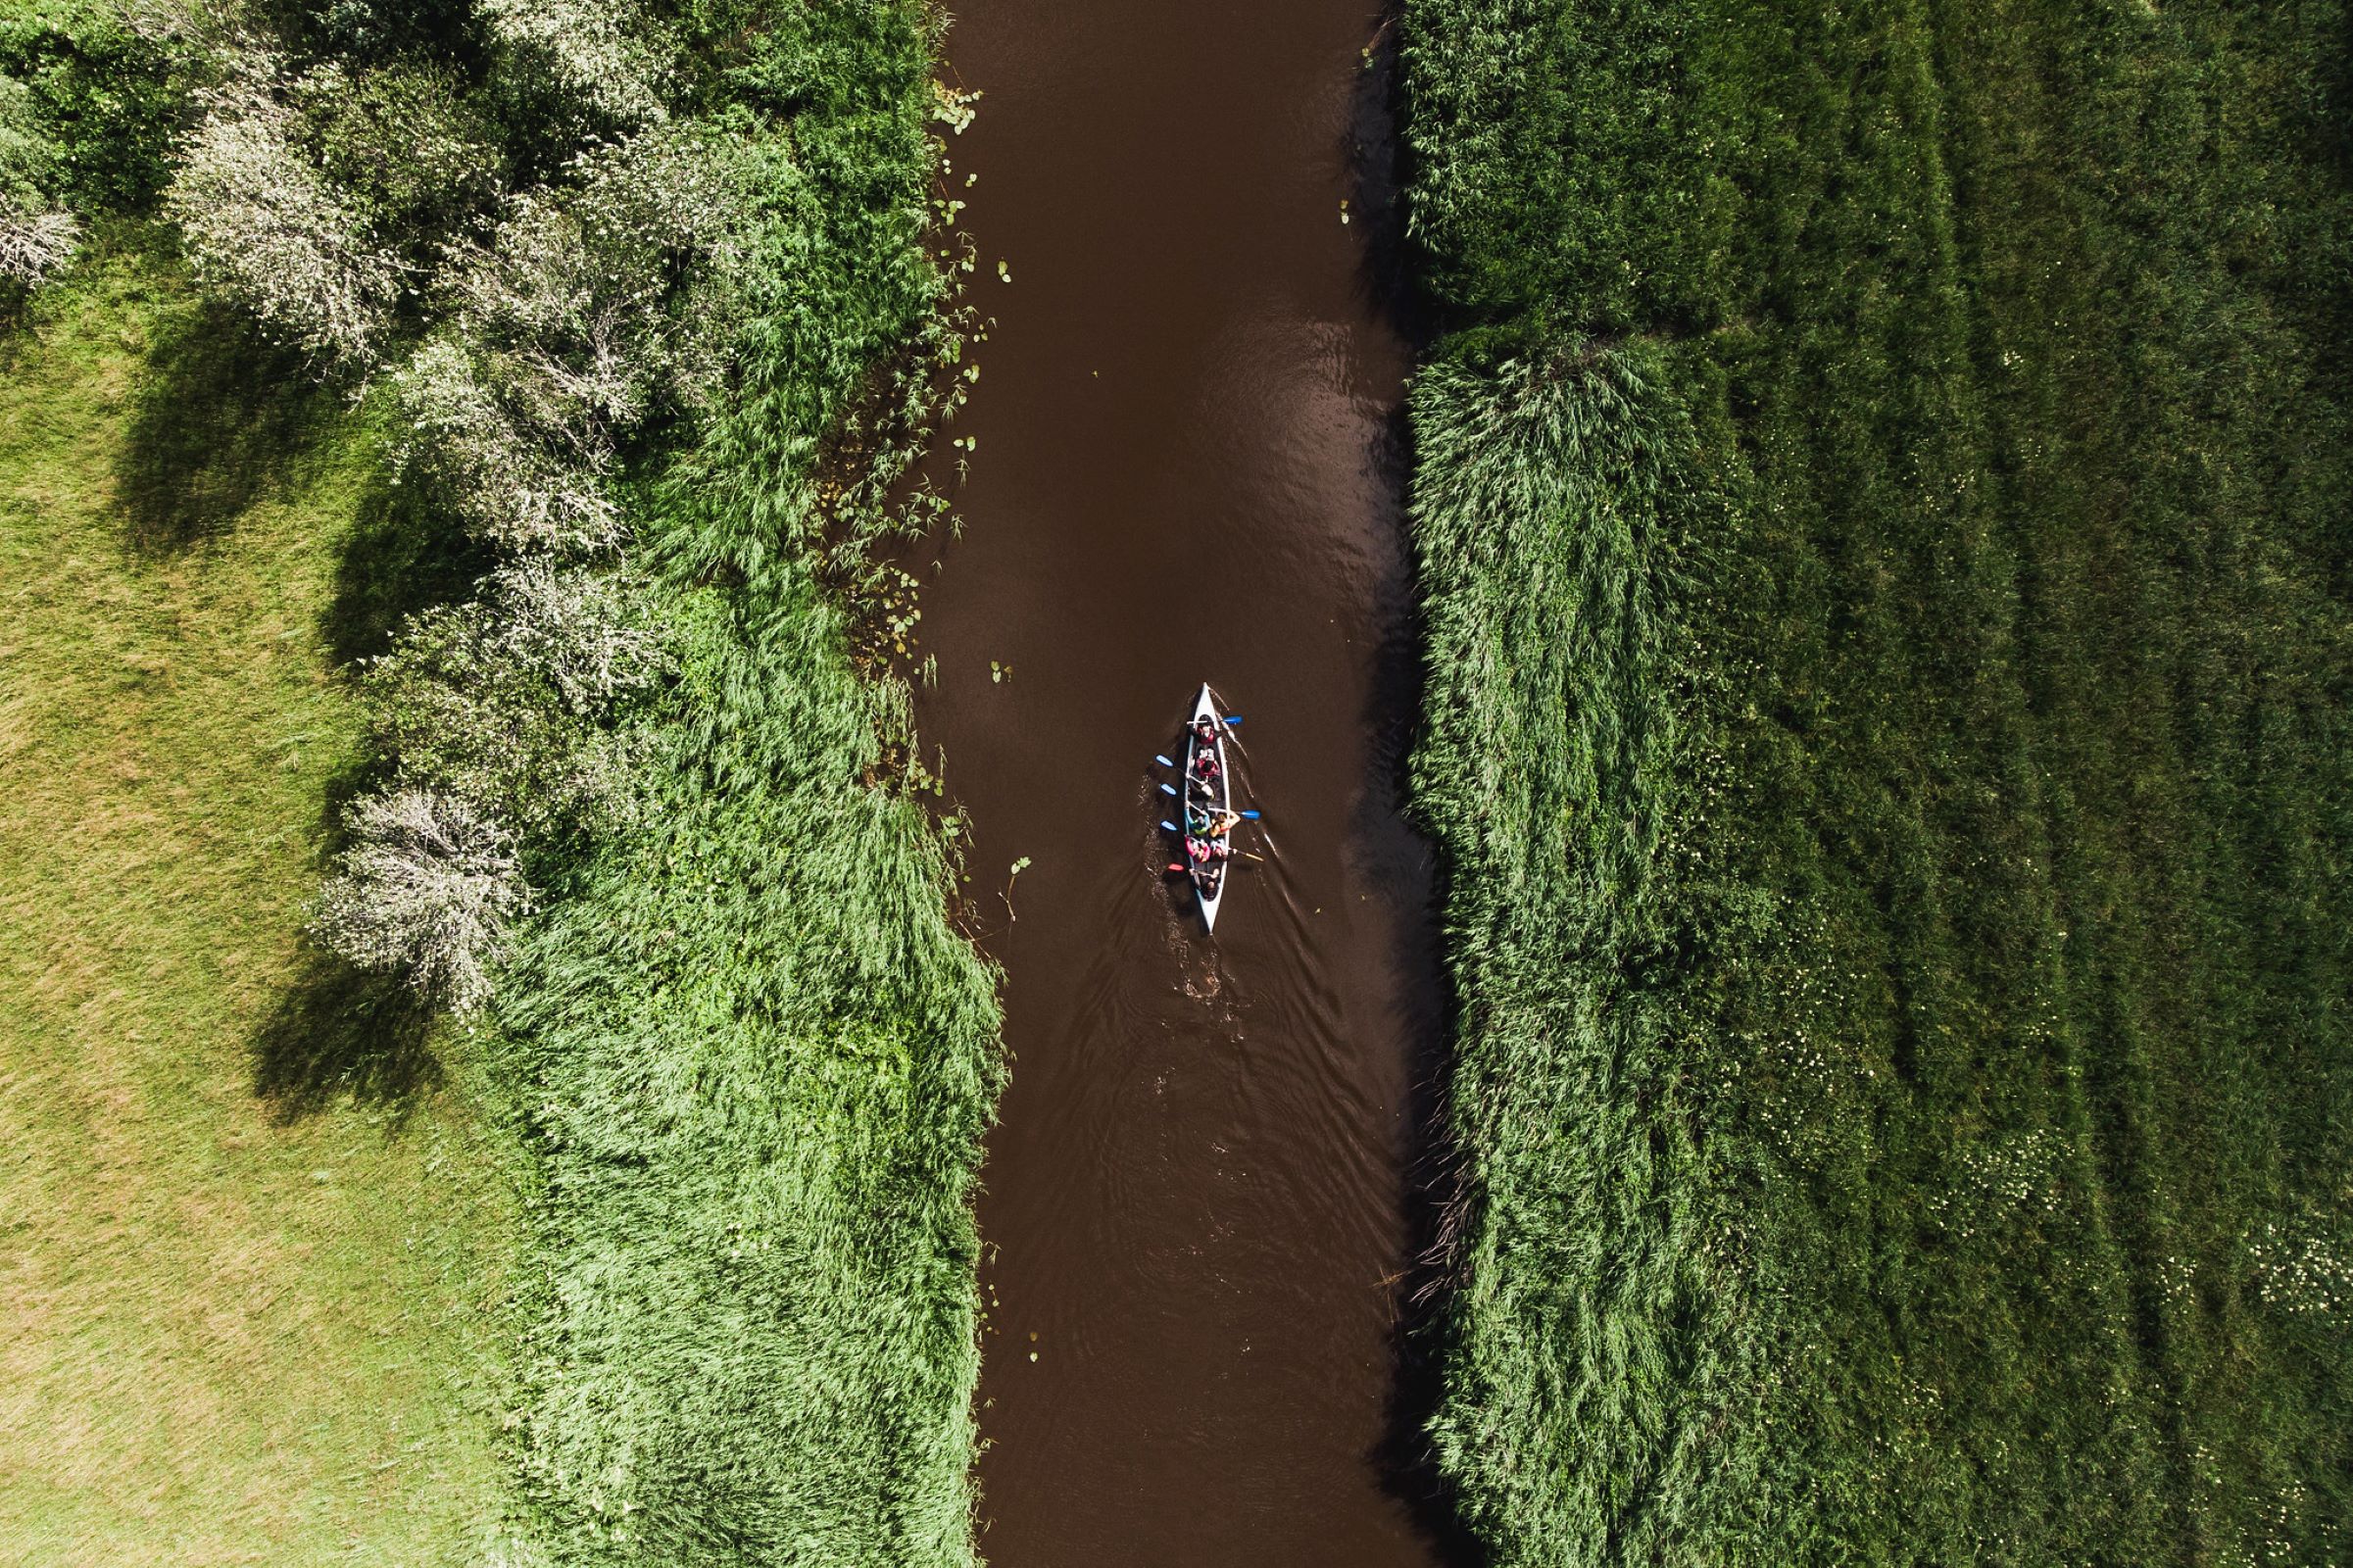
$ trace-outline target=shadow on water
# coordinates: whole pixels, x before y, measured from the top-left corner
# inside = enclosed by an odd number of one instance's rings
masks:
[[[1398,602],[1384,608],[1365,723],[1374,740],[1377,788],[1368,792],[1360,836],[1379,833],[1384,815],[1397,813],[1428,867],[1418,917],[1399,924],[1393,963],[1421,1004],[1410,1037],[1401,1177],[1405,1239],[1404,1265],[1394,1292],[1393,1373],[1385,1434],[1372,1457],[1390,1494],[1407,1508],[1443,1562],[1454,1568],[1478,1568],[1489,1560],[1484,1545],[1462,1518],[1454,1486],[1439,1467],[1427,1431],[1444,1394],[1443,1332],[1447,1294],[1453,1285],[1463,1191],[1460,1161],[1446,1122],[1457,1017],[1456,999],[1440,957],[1446,869],[1411,819],[1409,768],[1420,726],[1426,663],[1426,635],[1408,550],[1406,579],[1397,588]],[[1395,488],[1400,526],[1411,461],[1410,426],[1401,407],[1386,420],[1379,466]]]
[[[1364,64],[1357,74],[1350,102],[1348,158],[1352,209],[1362,234],[1359,278],[1367,298],[1405,343],[1417,365],[1435,334],[1426,297],[1416,283],[1414,243],[1408,232],[1405,185],[1411,173],[1397,125],[1401,110],[1402,67],[1398,49],[1398,21],[1392,10],[1368,43]],[[1406,470],[1400,466],[1397,474],[1400,497]],[[1418,687],[1410,695],[1418,702]]]
[[[1418,917],[1399,924],[1393,963],[1422,1006],[1411,1036],[1402,1176],[1406,1241],[1405,1267],[1396,1287],[1392,1384],[1385,1434],[1372,1457],[1390,1494],[1406,1507],[1442,1560],[1455,1568],[1481,1568],[1489,1553],[1462,1517],[1455,1489],[1439,1467],[1427,1431],[1444,1394],[1441,1335],[1446,1292],[1451,1282],[1462,1193],[1460,1166],[1446,1121],[1456,1018],[1456,1001],[1440,957],[1445,867],[1433,865]],[[1405,570],[1378,618],[1385,631],[1377,647],[1364,722],[1374,740],[1375,788],[1367,792],[1356,835],[1372,840],[1398,818],[1423,857],[1433,852],[1412,821],[1409,770],[1423,709],[1427,646],[1407,509],[1412,463],[1411,426],[1401,405],[1383,420],[1374,463],[1394,503]],[[1349,163],[1355,211],[1366,227],[1359,278],[1371,305],[1389,319],[1418,365],[1435,332],[1425,299],[1415,284],[1403,188],[1408,173],[1397,129],[1401,82],[1397,18],[1392,10],[1373,38],[1351,104]]]
[[[300,356],[270,342],[239,314],[221,305],[200,303],[158,315],[143,375],[134,393],[125,446],[115,475],[132,542],[140,550],[169,554],[222,533],[239,514],[278,484],[339,411],[335,393],[319,387]]]
[[[1462,1520],[1453,1485],[1440,1470],[1426,1434],[1443,1395],[1442,1332],[1446,1294],[1452,1284],[1462,1191],[1459,1157],[1448,1133],[1446,1116],[1457,1021],[1456,999],[1440,957],[1446,869],[1411,819],[1409,768],[1419,730],[1428,646],[1408,552],[1408,578],[1397,587],[1398,603],[1385,607],[1365,722],[1373,736],[1378,788],[1368,793],[1360,835],[1378,833],[1384,813],[1397,812],[1429,868],[1419,917],[1399,924],[1393,962],[1422,1005],[1412,1030],[1401,1176],[1406,1236],[1404,1269],[1396,1289],[1392,1387],[1386,1434],[1374,1456],[1389,1492],[1407,1507],[1444,1561],[1457,1568],[1476,1568],[1488,1560],[1484,1547]],[[1400,527],[1411,455],[1409,422],[1401,407],[1387,419],[1379,462],[1397,497]]]
[[[279,1123],[294,1122],[344,1100],[405,1113],[418,1098],[440,1087],[444,1068],[432,1047],[436,1012],[393,977],[366,973],[324,952],[305,946],[302,970],[249,1043],[256,1092]]]

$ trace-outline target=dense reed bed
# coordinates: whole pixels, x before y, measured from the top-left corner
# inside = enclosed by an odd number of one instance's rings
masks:
[[[743,102],[790,126],[790,155],[764,192],[737,386],[700,443],[654,481],[641,549],[660,565],[664,618],[683,629],[680,675],[650,726],[648,827],[584,864],[553,913],[531,932],[500,1004],[505,1078],[538,1167],[525,1250],[520,1450],[536,1539],[564,1562],[969,1563],[969,1481],[977,1354],[969,1188],[1000,1073],[993,976],[946,917],[951,872],[939,832],[883,752],[907,730],[903,692],[852,667],[845,606],[818,586],[814,562],[844,522],[818,506],[818,458],[890,363],[931,332],[947,296],[921,247],[932,166],[928,32],[910,6],[790,9],[774,17],[734,78]]]
[[[1717,6],[1415,1],[1405,11],[1414,220],[1446,335],[1415,388],[1415,526],[1430,618],[1430,718],[1415,788],[1448,864],[1447,941],[1461,1007],[1450,1122],[1466,1177],[1444,1324],[1447,1388],[1433,1432],[1467,1516],[1504,1562],[2323,1562],[2347,1552],[2353,1066],[2347,1049],[2348,656],[2344,79],[2339,9],[1894,7],[1786,18]]]

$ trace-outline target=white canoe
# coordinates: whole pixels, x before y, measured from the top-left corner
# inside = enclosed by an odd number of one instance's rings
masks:
[[[1231,778],[1223,743],[1225,727],[1215,708],[1209,686],[1205,682],[1200,689],[1192,719],[1188,721],[1184,775],[1184,795],[1178,820],[1183,824],[1186,812],[1196,807],[1214,813],[1228,809],[1231,799]],[[1207,929],[1212,930],[1230,878],[1230,862],[1210,861],[1217,871],[1213,891],[1203,886],[1204,878],[1200,871],[1188,871]],[[1204,796],[1195,778],[1196,757],[1201,745],[1196,727],[1201,717],[1209,718],[1215,738],[1210,744],[1217,765],[1217,776]],[[1186,864],[1192,865],[1189,843],[1186,848]]]

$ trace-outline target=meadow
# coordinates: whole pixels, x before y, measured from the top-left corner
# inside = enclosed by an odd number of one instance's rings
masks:
[[[30,1392],[6,1406],[32,1559],[708,1563],[968,1564],[978,1351],[970,1188],[1001,1074],[994,975],[948,918],[956,868],[909,753],[906,689],[852,651],[874,645],[876,541],[941,510],[896,483],[955,401],[956,290],[934,239],[939,16],[902,0],[830,7],[707,1],[630,11],[251,7],[238,28],[45,5],[0,17],[11,200],[79,224],[81,259],[0,277],[31,336],[11,340],[10,584],[43,618],[11,628],[7,756],[41,809],[12,821],[7,908],[43,941],[10,956],[36,1006],[9,1047],[11,1114],[40,1145],[19,1177],[38,1238],[11,1297]],[[172,371],[126,392],[151,348]]]
[[[1893,6],[1785,17],[1726,6],[1413,0],[1404,12],[1412,222],[1442,336],[1414,389],[1414,523],[1430,625],[1428,724],[1415,791],[1447,865],[1446,936],[1461,1016],[1447,1120],[1461,1176],[1439,1336],[1447,1373],[1432,1435],[1464,1515],[1504,1564],[1872,1562],[2322,1563],[2348,1552],[2353,1075],[2346,1040],[2348,727],[2345,68],[2339,8]]]
[[[9,805],[0,817],[0,1125],[6,1136],[6,1393],[0,1396],[0,1563],[464,1562],[491,1537],[504,1503],[495,1439],[499,1299],[515,1215],[501,1147],[464,1092],[466,1046],[375,989],[321,966],[299,937],[325,835],[325,801],[354,760],[359,725],[334,672],[341,639],[366,637],[375,601],[350,592],[352,564],[370,559],[371,433],[334,400],[288,389],[276,355],[201,302],[142,231],[119,233],[0,338],[0,783]]]

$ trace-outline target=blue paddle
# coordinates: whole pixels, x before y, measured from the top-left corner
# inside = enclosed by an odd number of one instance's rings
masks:
[[[1262,812],[1254,809],[1238,811],[1235,814],[1245,819],[1253,821],[1261,819]]]
[[[1243,715],[1237,714],[1230,714],[1225,716],[1224,721],[1228,726],[1238,726],[1243,720]]]
[[[1155,754],[1154,760],[1163,766],[1173,767],[1177,765],[1169,757]]]
[[[1178,796],[1180,792],[1174,787],[1163,782],[1157,786],[1163,793],[1172,797]]]
[[[1162,829],[1172,833],[1179,831],[1175,823],[1163,819],[1159,824]]]

